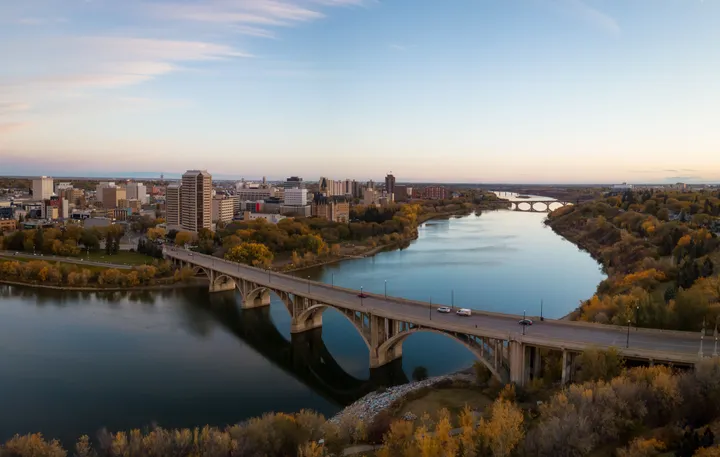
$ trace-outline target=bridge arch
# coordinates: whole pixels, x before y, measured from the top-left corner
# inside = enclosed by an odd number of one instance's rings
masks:
[[[485,365],[495,378],[501,381],[504,381],[501,371],[496,369],[489,359],[495,355],[490,353],[490,347],[486,350],[477,342],[469,337],[465,337],[441,330],[422,327],[417,327],[402,332],[395,335],[383,343],[377,350],[377,364],[382,365],[402,356],[402,345],[407,338],[413,334],[423,332],[439,334],[448,337],[464,346],[476,357],[478,361]],[[502,354],[499,354],[500,360]]]
[[[196,276],[202,273],[209,279],[213,278],[212,277],[211,272],[205,268],[200,266],[194,265],[192,268],[193,274]]]
[[[358,322],[348,314],[355,316],[355,311],[346,312],[333,306],[325,304],[316,304],[308,308],[298,315],[293,324],[299,332],[302,329],[310,329],[322,326],[322,314],[329,308],[334,309],[353,325],[360,335],[369,351],[373,351],[368,337],[367,332],[364,330],[363,325],[365,317],[363,315],[361,322]]]

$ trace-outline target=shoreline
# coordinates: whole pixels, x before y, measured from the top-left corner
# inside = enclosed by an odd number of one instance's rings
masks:
[[[128,292],[154,290],[164,290],[178,288],[195,287],[209,282],[204,278],[192,278],[192,281],[167,284],[160,284],[130,287],[87,287],[61,286],[11,281],[0,279],[0,284],[23,287],[64,291],[87,292]]]
[[[400,249],[404,246],[409,246],[409,244],[418,239],[418,233],[417,228],[430,221],[450,219],[455,217],[459,218],[471,216],[477,212],[488,211],[496,211],[504,209],[502,208],[495,208],[491,209],[475,209],[471,211],[460,213],[456,212],[444,213],[439,213],[418,222],[418,226],[415,230],[414,237],[410,239],[405,239],[390,243],[374,247],[359,255],[346,255],[336,258],[330,259],[310,265],[305,265],[300,267],[287,270],[276,269],[275,271],[285,273],[293,273],[349,260],[361,259],[371,257],[385,251],[392,251],[396,249]]]

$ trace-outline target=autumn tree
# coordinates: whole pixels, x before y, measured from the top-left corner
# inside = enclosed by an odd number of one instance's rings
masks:
[[[524,437],[524,429],[523,425],[524,417],[522,411],[513,403],[498,398],[493,404],[490,409],[490,419],[481,419],[478,429],[478,432],[481,445],[490,451],[494,457],[506,457],[510,455]]]
[[[151,228],[147,230],[147,238],[153,241],[160,239],[163,239],[166,235],[166,231],[164,228],[160,227],[154,227],[156,228]]]
[[[576,361],[580,369],[578,376],[578,381],[582,382],[596,380],[609,380],[621,373],[624,365],[624,361],[616,348],[611,347],[607,350],[593,349],[588,349],[579,355]]]
[[[187,244],[191,244],[196,241],[196,236],[194,233],[186,231],[182,231],[177,233],[175,237],[175,246],[183,246]]]
[[[232,248],[226,252],[225,259],[235,262],[250,265],[268,267],[272,261],[274,256],[267,247],[263,244],[251,242],[245,242]]]

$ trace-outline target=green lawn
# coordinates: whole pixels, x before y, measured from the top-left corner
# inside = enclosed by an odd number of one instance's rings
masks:
[[[120,251],[116,254],[112,255],[108,255],[103,251],[98,251],[94,252],[90,252],[89,257],[90,261],[132,265],[152,264],[153,258],[140,253],[125,251]],[[87,260],[88,258],[87,253],[82,253],[81,258]]]

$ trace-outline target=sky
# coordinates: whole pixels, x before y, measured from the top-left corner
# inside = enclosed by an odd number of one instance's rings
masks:
[[[189,169],[206,169],[215,176],[278,179],[288,176],[377,179],[392,171],[399,181],[514,183],[720,182],[720,0],[21,0],[0,0],[0,175],[110,175],[137,172],[177,173]]]

